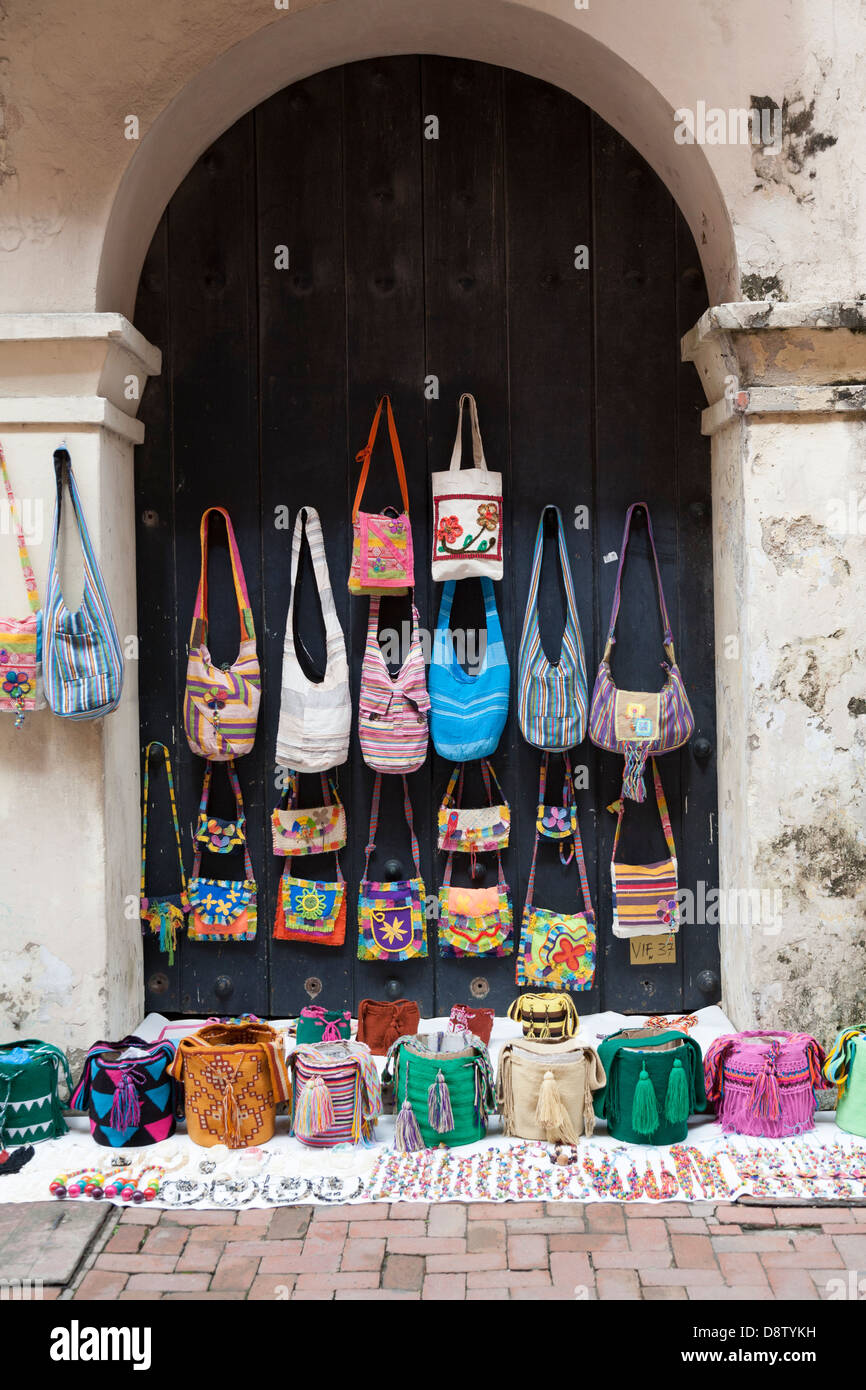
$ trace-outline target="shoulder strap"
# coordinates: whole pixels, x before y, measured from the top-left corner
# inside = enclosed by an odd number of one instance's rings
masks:
[[[521,640],[521,648],[530,633],[538,631],[538,595],[542,562],[545,518],[548,512],[555,512],[557,523],[558,558],[566,597],[566,628],[571,626],[579,636],[579,627],[573,583],[560,508],[552,503],[542,508],[537,530]]]
[[[233,758],[225,763],[235,798],[236,808],[236,819],[239,823],[245,816],[242,794]],[[203,781],[202,794],[199,806],[199,816],[205,814],[207,810],[213,764],[207,761]],[[243,843],[246,879],[254,882],[254,874],[246,834]],[[196,879],[200,875],[202,848],[198,840],[194,840],[194,855],[192,877]]]
[[[82,552],[85,575],[84,593],[95,593],[103,610],[102,621],[103,632],[115,654],[118,668],[122,668],[122,653],[107,589],[93,549],[68,451],[64,446],[53,453],[56,483],[56,504],[49,562],[49,587],[56,570],[64,478],[68,485],[73,512]],[[60,589],[58,577],[55,586]]]
[[[353,505],[352,518],[353,524],[357,518],[370,469],[371,457],[377,434],[383,403],[386,405],[388,426],[394,460],[405,512],[409,514],[409,501],[405,470],[390,399],[389,395],[384,395],[379,401],[374,416],[366,446],[356,454],[356,461],[363,464]]]
[[[149,781],[150,761],[153,749],[162,751],[168,786],[173,826],[175,836],[182,895],[183,899],[187,895],[187,883],[184,869],[179,821],[177,810],[169,749],[163,742],[152,741],[146,746],[144,761],[142,831],[141,874],[140,898],[146,901],[146,853],[149,798]]]
[[[499,780],[489,759],[481,759],[481,771],[489,804],[494,806],[493,791],[494,785],[499,798],[499,804],[506,805],[505,798]]]
[[[326,634],[326,662],[330,661],[334,642],[344,649],[345,639],[337,614],[333,596],[320,518],[315,508],[306,506],[299,508],[294,527],[291,556],[290,577],[291,592],[288,609],[285,633],[285,645],[294,652],[294,617],[301,546],[305,533],[310,553],[315,581]]]
[[[465,392],[460,397],[458,407],[458,425],[450,463],[450,471],[456,471],[460,469],[462,460],[462,443],[463,413],[464,403],[469,402],[472,435],[473,467],[487,471],[487,466],[483,450],[476,402],[474,397],[471,393]]]
[[[668,849],[672,859],[676,859],[676,850],[666,801],[656,759],[652,758],[653,777],[657,804]],[[622,793],[619,800],[607,808],[617,815],[617,820],[612,853],[612,862],[616,858],[625,806],[625,798]]]
[[[16,533],[19,558],[31,612],[39,612],[40,600],[35,577],[30,561],[25,538],[18,515],[16,501],[9,477],[3,447],[0,443],[0,474],[2,474],[10,512],[10,517]]]
[[[572,830],[572,836],[584,911],[589,914],[593,913],[592,903],[584,853],[577,815],[575,814]],[[537,852],[540,838],[536,819],[534,845],[525,903],[531,908],[534,888]],[[546,750],[542,755],[539,778],[538,805],[544,804],[549,754]],[[563,794],[567,798],[567,788],[570,783],[570,762],[567,758]],[[568,859],[563,861],[560,846],[560,858],[562,863],[569,863]]]
[[[371,855],[375,849],[375,843],[379,812],[382,774],[378,771],[375,776],[371,805],[371,811],[368,843],[365,850],[365,879],[369,878],[369,868]],[[402,774],[404,797],[404,812],[410,832],[413,859],[417,877],[421,877],[419,844],[415,833],[413,813],[406,774]]]
[[[643,509],[646,515],[648,533],[655,569],[660,610],[664,626],[663,639],[665,651],[671,665],[675,662],[672,630],[664,596],[658,558],[654,538],[649,508],[646,503],[640,502],[631,504],[627,511],[616,579],[615,589],[608,632],[603,657],[604,662],[609,662],[612,649],[616,639],[614,634],[621,600],[621,582],[632,519],[635,511]]]
[[[200,579],[196,597],[189,647],[196,648],[208,643],[208,528],[210,514],[215,513],[222,515],[225,521],[241,631],[241,641],[249,639],[255,640],[255,630],[246,583],[232,523],[228,512],[224,507],[215,506],[206,509],[202,516],[200,526],[201,564]]]
[[[455,764],[447,785],[442,804],[445,808],[459,808],[461,804],[464,764]]]
[[[481,578],[481,586],[484,599],[487,630],[487,646],[493,641],[502,641],[502,630],[496,601],[494,585],[490,577],[484,574]]]

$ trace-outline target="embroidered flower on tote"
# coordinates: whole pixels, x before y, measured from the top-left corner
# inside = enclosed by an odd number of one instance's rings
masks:
[[[671,899],[663,899],[659,901],[656,911],[656,915],[665,925],[675,923],[677,919],[677,900],[673,898]]]
[[[463,533],[463,528],[457,517],[452,515],[441,518],[437,533],[437,540],[446,545],[453,545]]]
[[[299,910],[303,917],[309,920],[317,920],[321,918],[325,910],[326,904],[326,897],[311,885],[301,890],[299,898]]]
[[[550,957],[551,963],[561,966],[567,971],[578,976],[585,969],[588,962],[584,962],[582,958],[587,954],[587,946],[583,944],[577,944],[569,938],[563,935],[560,939],[556,950]]]
[[[406,933],[406,929],[404,925],[398,917],[394,917],[390,923],[383,921],[381,927],[382,933],[389,945],[393,945],[396,942],[401,942]]]
[[[216,712],[224,709],[227,703],[227,696],[220,690],[214,689],[209,694],[205,702],[207,707]]]
[[[559,806],[547,806],[542,821],[544,827],[564,835],[568,833],[570,822],[570,808]]]
[[[477,511],[477,521],[479,526],[483,529],[492,532],[496,531],[499,525],[499,508],[497,504],[493,502],[479,504]]]
[[[9,669],[3,683],[3,692],[13,699],[21,699],[31,692],[31,683],[26,672],[18,672]]]

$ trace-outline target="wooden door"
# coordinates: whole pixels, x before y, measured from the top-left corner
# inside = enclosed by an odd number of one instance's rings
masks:
[[[274,757],[292,528],[299,505],[313,504],[321,515],[334,590],[349,649],[355,700],[366,633],[367,602],[346,592],[357,463],[379,393],[391,393],[407,468],[416,552],[416,601],[427,631],[435,627],[439,591],[430,578],[430,471],[449,465],[460,391],[477,395],[487,461],[505,475],[506,572],[496,594],[514,677],[535,533],[542,506],[555,502],[565,523],[591,684],[605,638],[626,506],[637,499],[650,505],[677,648],[697,723],[691,745],[661,760],[683,886],[700,899],[717,882],[714,676],[709,449],[699,432],[702,393],[694,369],[679,362],[679,338],[707,305],[696,247],[667,190],[634,150],[574,97],[519,73],[441,57],[397,57],[330,69],[278,94],[234,125],[196,163],[165,210],[142,274],[134,322],[164,353],[162,376],[149,385],[140,413],[148,431],[136,463],[141,733],[172,746],[187,869],[203,770],[184,740],[181,711],[188,638],[199,564],[199,518],[206,505],[224,504],[234,520],[256,622],[264,679],[256,748],[238,764],[259,891],[259,931],[255,942],[225,946],[181,942],[173,965],[146,939],[147,1006],[168,1012],[290,1014],[314,997],[340,1008],[368,997],[415,997],[427,1016],[469,999],[503,1011],[515,994],[514,958],[441,961],[430,920],[430,959],[391,967],[356,961],[355,897],[363,866],[372,782],[354,735],[350,761],[338,774],[351,834],[342,858],[350,905],[346,945],[340,951],[271,940],[281,862],[270,853],[270,815],[280,793]],[[595,987],[577,999],[579,1010],[672,1011],[716,1001],[720,989],[717,928],[689,921],[678,936],[676,964],[630,964],[629,944],[611,937],[610,859],[620,760],[585,743],[573,754],[589,785],[580,794],[580,821],[599,928]],[[626,689],[660,686],[661,634],[645,525],[638,523],[626,567],[614,675]],[[512,843],[504,862],[518,928],[532,851],[539,759],[520,735],[513,710],[494,761],[512,809]],[[432,754],[410,781],[428,894],[442,881],[434,815],[451,769]],[[223,535],[214,527],[210,576],[212,652],[217,662],[233,659],[239,631]],[[149,891],[174,892],[176,873],[163,779],[154,775]],[[535,901],[573,911],[578,880],[548,843],[540,852]],[[389,858],[410,871],[398,779],[384,795],[376,876]],[[665,850],[654,802],[629,808],[626,853],[660,859]],[[544,542],[542,638],[554,656],[563,617],[551,536]],[[374,508],[395,501],[396,487],[384,438],[366,500]],[[459,585],[452,626],[472,628],[480,621],[479,585]],[[321,623],[312,602],[301,602],[301,633],[314,658],[324,653]],[[217,772],[214,813],[230,814],[227,778]],[[391,599],[382,621],[399,631],[409,609]],[[302,779],[304,802],[315,804],[319,780]],[[308,876],[331,875],[333,863],[316,859]],[[482,794],[473,774],[466,796]],[[307,566],[301,593],[312,594]]]

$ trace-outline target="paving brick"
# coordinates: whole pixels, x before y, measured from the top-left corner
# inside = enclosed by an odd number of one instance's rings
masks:
[[[595,1277],[587,1255],[582,1253],[572,1253],[556,1252],[550,1254],[550,1269],[553,1285],[558,1286],[567,1285],[573,1289],[578,1286],[590,1287],[595,1285]]]
[[[654,1220],[645,1219],[636,1221],[627,1220],[626,1229],[630,1247],[634,1250],[664,1249],[668,1247],[668,1230],[664,1221],[659,1219]]]
[[[334,1297],[334,1290],[328,1290],[295,1289],[290,1296],[291,1301],[333,1301]]]
[[[345,1221],[337,1221],[329,1222],[319,1221],[307,1234],[310,1239],[327,1243],[332,1242],[342,1244],[351,1232],[351,1224]],[[360,1223],[361,1232],[365,1237],[381,1234],[377,1229],[377,1223]]]
[[[104,1247],[104,1253],[112,1254],[129,1253],[137,1251],[145,1235],[145,1227],[130,1225],[124,1225],[117,1228]]]
[[[814,1300],[818,1298],[817,1287],[805,1269],[767,1268],[767,1277],[775,1297],[781,1300]]]
[[[425,1262],[422,1256],[389,1254],[385,1261],[382,1273],[382,1289],[421,1290],[425,1274]]]
[[[388,1207],[385,1203],[370,1203],[368,1204],[345,1204],[317,1206],[305,1209],[312,1213],[312,1222],[314,1226],[319,1223],[342,1219],[354,1221],[366,1220],[379,1221],[386,1218]]]
[[[698,1269],[680,1269],[676,1268],[652,1270],[642,1268],[639,1273],[642,1284],[649,1286],[675,1285],[712,1287],[718,1289],[726,1287],[721,1274],[718,1270]]]
[[[161,1219],[166,1213],[158,1209],[154,1210],[141,1206],[116,1209],[121,1224],[128,1224],[140,1226],[149,1225],[153,1226],[159,1224]]]
[[[75,1300],[111,1300],[117,1297],[126,1286],[128,1277],[125,1273],[94,1269],[86,1273],[73,1296]]]
[[[690,1301],[722,1302],[733,1301],[743,1301],[751,1303],[774,1299],[768,1284],[759,1285],[709,1286],[688,1286],[687,1295]],[[650,1291],[646,1290],[644,1296]]]
[[[294,1287],[296,1277],[292,1275],[276,1276],[264,1276],[259,1273],[253,1281],[248,1293],[248,1299],[252,1301],[286,1301]]]
[[[708,1234],[707,1220],[695,1218],[674,1218],[665,1223],[670,1234]]]
[[[658,1270],[667,1268],[672,1265],[673,1258],[670,1249],[660,1250],[653,1249],[644,1251],[606,1251],[592,1252],[592,1262],[596,1270],[630,1269],[639,1270],[651,1269]]]
[[[367,1271],[314,1272],[299,1274],[294,1292],[314,1289],[334,1291],[340,1289],[378,1289],[379,1281],[379,1268],[375,1270]]]
[[[488,1270],[470,1271],[467,1275],[467,1287],[472,1289],[493,1288],[514,1288],[535,1285],[546,1288],[551,1288],[551,1280],[547,1270],[530,1270],[520,1271],[501,1269],[499,1270]]]
[[[456,1238],[448,1238],[426,1237],[422,1239],[410,1239],[398,1238],[394,1240],[389,1239],[385,1242],[388,1254],[423,1255],[452,1253],[461,1254],[466,1253],[467,1241]]]
[[[509,1235],[516,1234],[539,1234],[548,1235],[566,1233],[580,1233],[586,1231],[586,1223],[582,1218],[571,1220],[567,1218],[546,1216],[541,1218],[522,1218],[516,1217],[508,1219],[506,1223]]]
[[[237,1255],[232,1251],[221,1256],[213,1275],[210,1287],[215,1290],[248,1289],[259,1270],[259,1259]]]
[[[186,1226],[221,1225],[235,1225],[232,1215],[222,1211],[210,1210],[182,1211],[164,1210],[160,1213],[154,1213],[161,1216],[163,1224],[173,1224]]]
[[[165,1256],[128,1253],[119,1255],[105,1254],[96,1257],[95,1269],[133,1274],[138,1273],[169,1274],[175,1269],[176,1256]]]
[[[543,1235],[525,1234],[512,1235],[509,1230],[507,1245],[508,1267],[512,1269],[548,1269],[548,1251],[547,1240]]]
[[[223,1244],[209,1245],[203,1242],[189,1243],[177,1261],[175,1268],[177,1272],[214,1272],[227,1247]]]
[[[639,1300],[641,1295],[637,1274],[633,1271],[625,1270],[602,1270],[596,1274],[596,1286],[599,1299],[624,1300]]]
[[[348,1234],[350,1238],[362,1237],[366,1239],[372,1238],[423,1237],[427,1234],[427,1226],[424,1220],[381,1220],[375,1223],[371,1222],[360,1223],[356,1225],[349,1223]],[[318,1227],[315,1232],[318,1236]]]
[[[714,1220],[720,1224],[734,1223],[744,1227],[753,1226],[772,1227],[776,1225],[774,1210],[762,1207],[752,1207],[744,1205],[715,1207]]]
[[[187,1241],[188,1235],[188,1228],[183,1228],[160,1225],[150,1229],[143,1247],[144,1251],[147,1255],[155,1255],[178,1256],[182,1251]]]
[[[511,1216],[536,1219],[545,1217],[545,1203],[527,1201],[507,1204],[503,1215],[510,1220]],[[475,1203],[469,1205],[467,1212],[468,1220],[488,1220],[503,1210],[501,1205],[496,1203]]]
[[[253,1208],[238,1212],[236,1218],[236,1225],[243,1227],[252,1227],[259,1231],[264,1231],[269,1228],[274,1214],[273,1210],[262,1208]]]
[[[745,1232],[741,1235],[710,1236],[713,1249],[718,1253],[725,1251],[793,1252],[793,1245],[789,1234],[759,1231],[761,1232]]]
[[[548,1289],[529,1287],[514,1288],[510,1290],[510,1300],[515,1301],[538,1301],[547,1303],[555,1301],[562,1301],[575,1302],[575,1295],[571,1289],[563,1286],[553,1286]],[[591,1296],[588,1292],[587,1297]]]
[[[209,1244],[218,1243],[224,1244],[230,1242],[234,1236],[247,1242],[251,1237],[249,1230],[243,1230],[233,1225],[209,1225],[200,1228],[194,1227],[189,1228],[188,1245],[200,1242]]]
[[[247,1299],[245,1292],[237,1290],[215,1290],[195,1291],[183,1290],[174,1292],[169,1296],[172,1302],[183,1301],[207,1302],[214,1301],[239,1301]]]
[[[715,1255],[710,1238],[703,1235],[672,1235],[671,1240],[675,1263],[680,1267],[689,1268],[717,1268]]]
[[[310,1243],[309,1238],[302,1249],[296,1253],[282,1252],[262,1257],[259,1268],[260,1273],[266,1274],[293,1273],[306,1273],[334,1271],[338,1268],[341,1250],[336,1246],[309,1249]],[[300,1246],[300,1242],[279,1242],[283,1244]]]
[[[274,1213],[267,1233],[269,1239],[289,1239],[301,1237],[305,1234],[310,1224],[313,1208],[307,1207],[278,1208]],[[359,1208],[349,1207],[341,1207],[340,1211],[355,1212]],[[333,1218],[336,1209],[332,1208],[328,1214]]]
[[[427,1232],[430,1236],[441,1237],[462,1237],[465,1233],[467,1222],[467,1215],[466,1208],[463,1204],[443,1203],[430,1208],[427,1226]],[[496,1207],[485,1208],[488,1214],[496,1211]]]
[[[835,1208],[809,1207],[794,1207],[792,1208],[773,1208],[774,1217],[778,1226],[782,1227],[797,1226],[801,1227],[822,1225],[826,1223],[835,1224],[844,1224],[850,1220],[849,1209]]]
[[[642,1291],[642,1298],[647,1301],[685,1301],[688,1297],[686,1289],[681,1286],[657,1286],[655,1287],[645,1287]]]
[[[399,1202],[390,1205],[389,1219],[397,1219],[401,1220],[408,1219],[417,1219],[426,1221],[430,1210],[430,1205],[426,1203]]]
[[[628,1237],[624,1234],[587,1233],[589,1234],[557,1234],[549,1237],[549,1246],[551,1250],[572,1250],[588,1252],[605,1251],[626,1251],[630,1249]]]
[[[304,1247],[300,1240],[292,1241],[273,1241],[264,1239],[249,1239],[226,1244],[226,1252],[240,1258],[261,1258],[266,1256],[271,1258],[284,1254],[299,1254]]]
[[[559,1216],[562,1215],[572,1218],[579,1218],[583,1216],[585,1208],[583,1203],[566,1201],[553,1201],[545,1203],[545,1211],[547,1215]]]
[[[832,1238],[835,1246],[848,1268],[866,1270],[866,1232],[862,1235],[839,1235]],[[816,1260],[815,1265],[821,1264],[822,1260]]]
[[[766,1276],[758,1254],[753,1252],[723,1252],[718,1255],[719,1266],[728,1285],[766,1285]]]
[[[384,1258],[385,1248],[385,1239],[371,1239],[349,1238],[342,1253],[341,1270],[350,1271],[368,1271],[380,1269]]]
[[[493,1250],[504,1250],[506,1246],[506,1228],[503,1222],[492,1223],[472,1222],[468,1229],[466,1243],[466,1250],[471,1253]]]
[[[425,1279],[422,1291],[422,1300],[460,1301],[464,1298],[466,1286],[466,1275],[462,1273],[430,1273]]]
[[[335,1301],[420,1301],[421,1297],[420,1291],[373,1289],[366,1290],[360,1289],[338,1289],[335,1293]]]
[[[509,1301],[510,1297],[509,1289],[504,1288],[474,1289],[467,1289],[465,1297],[465,1301]]]
[[[712,1203],[655,1202],[645,1204],[639,1203],[628,1205],[628,1221],[647,1219],[665,1219],[689,1217],[695,1214],[705,1215],[707,1208],[712,1208]],[[588,1211],[598,1208],[587,1207]]]
[[[427,1269],[430,1274],[458,1272],[465,1272],[474,1270],[499,1269],[506,1267],[505,1253],[500,1252],[485,1252],[481,1253],[460,1255],[456,1254],[435,1255],[427,1257]]]
[[[202,1273],[188,1273],[180,1274],[175,1272],[171,1274],[158,1274],[142,1273],[131,1276],[126,1287],[131,1291],[148,1290],[159,1290],[165,1293],[175,1293],[207,1290],[209,1282],[209,1275]]]
[[[154,1291],[137,1291],[131,1292],[123,1290],[116,1296],[118,1301],[133,1301],[137,1302],[146,1301],[161,1301],[163,1296],[160,1292]]]
[[[601,1203],[586,1208],[586,1219],[588,1230],[606,1233],[625,1233],[625,1213],[617,1206],[610,1203]]]

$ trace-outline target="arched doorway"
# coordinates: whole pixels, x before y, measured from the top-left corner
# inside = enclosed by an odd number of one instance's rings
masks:
[[[346,594],[355,464],[378,394],[392,394],[407,466],[418,563],[416,599],[425,627],[434,626],[439,592],[428,577],[429,471],[448,466],[459,391],[472,390],[478,399],[488,460],[504,472],[510,561],[497,597],[514,669],[535,530],[542,504],[555,502],[566,519],[588,667],[593,673],[603,642],[625,507],[639,496],[651,505],[667,595],[700,737],[715,746],[709,452],[699,434],[700,386],[692,368],[678,364],[678,342],[707,304],[697,250],[670,195],[636,151],[566,92],[510,70],[455,59],[398,56],[319,73],[276,95],[232,126],[198,161],[174,195],[157,230],[141,279],[134,322],[164,353],[163,375],[149,387],[140,413],[148,431],[136,467],[142,746],[152,737],[172,743],[185,844],[198,803],[202,766],[188,751],[179,719],[185,657],[198,565],[198,518],[216,501],[232,511],[250,588],[262,660],[264,695],[256,749],[239,767],[259,892],[259,938],[230,948],[183,943],[173,968],[146,942],[147,1004],[163,1011],[296,1013],[320,981],[322,1001],[340,1006],[395,988],[432,1014],[471,997],[502,1010],[514,994],[514,960],[442,961],[430,922],[431,958],[388,969],[356,962],[353,909],[367,835],[371,780],[356,744],[339,780],[351,827],[342,866],[349,886],[349,931],[340,952],[270,940],[280,863],[270,854],[269,817],[276,800],[274,749],[290,546],[282,509],[314,504],[322,517],[334,591],[351,653],[355,696],[366,629],[367,603]],[[579,805],[600,937],[596,986],[579,1007],[657,1011],[712,1003],[719,985],[715,927],[689,924],[679,936],[675,964],[631,964],[628,944],[611,939],[609,870],[617,762],[584,743],[575,755],[589,777]],[[663,773],[677,840],[681,887],[717,883],[715,767],[694,757],[695,745],[664,760]],[[625,686],[651,687],[661,647],[644,534],[638,535],[626,574],[616,677]],[[538,758],[519,736],[513,711],[495,762],[514,813],[506,870],[518,922],[532,849]],[[442,880],[433,827],[449,769],[433,756],[411,782],[428,894]],[[238,627],[224,566],[213,556],[211,618],[216,659],[232,659]],[[538,899],[565,910],[574,902],[575,872],[548,853],[538,871]],[[382,808],[382,858],[408,859],[396,793]],[[661,834],[647,807],[635,808],[634,847],[650,856]],[[172,874],[169,827],[151,820],[156,873]],[[385,452],[378,459],[376,505],[391,500]]]

